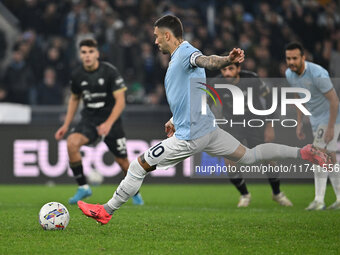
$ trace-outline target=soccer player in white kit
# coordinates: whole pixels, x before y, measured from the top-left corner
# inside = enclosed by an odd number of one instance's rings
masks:
[[[328,156],[310,145],[300,148],[270,143],[258,145],[252,149],[248,149],[232,136],[213,124],[214,117],[208,106],[205,114],[201,114],[201,94],[196,92],[200,89],[191,90],[190,83],[193,78],[205,78],[205,68],[217,70],[232,63],[241,63],[244,59],[244,52],[240,49],[233,49],[228,56],[206,56],[183,39],[183,29],[181,21],[176,16],[166,15],[156,21],[154,27],[155,43],[162,52],[171,56],[165,79],[165,89],[167,97],[173,116],[165,125],[168,138],[144,152],[139,158],[134,160],[129,166],[128,173],[115,192],[112,198],[105,205],[95,205],[79,201],[78,206],[86,216],[90,217],[103,224],[108,223],[115,211],[139,190],[145,176],[151,171],[157,168],[166,169],[175,165],[193,154],[204,151],[212,155],[225,157],[242,164],[252,164],[264,160],[291,158],[301,158],[320,165],[330,163]]]
[[[330,155],[334,166],[333,171],[329,171],[316,167],[316,171],[314,171],[315,193],[315,198],[305,210],[320,210],[325,209],[324,199],[327,182],[327,177],[329,177],[336,195],[336,200],[332,205],[327,208],[332,209],[340,209],[340,167],[336,160],[337,141],[340,131],[340,122],[339,99],[334,89],[327,70],[320,66],[311,62],[305,61],[304,51],[303,47],[300,43],[292,42],[286,46],[285,54],[288,67],[286,71],[286,77],[289,84],[293,87],[298,87],[308,89],[311,94],[311,99],[306,103],[306,107],[311,113],[310,120],[314,135],[314,146],[325,151]],[[298,123],[296,132],[298,139],[303,140],[305,136],[302,129],[302,114],[299,110],[297,121]]]

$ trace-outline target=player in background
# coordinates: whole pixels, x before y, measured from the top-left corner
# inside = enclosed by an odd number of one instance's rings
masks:
[[[249,86],[253,88],[253,104],[256,109],[262,110],[269,109],[272,105],[272,99],[271,88],[264,83],[258,76],[256,73],[241,69],[240,63],[235,63],[225,67],[220,70],[221,74],[215,77],[219,79],[225,79],[228,83],[236,86],[241,89],[246,98],[248,96],[247,91]],[[241,142],[246,142],[247,148],[252,148],[260,144],[272,142],[275,138],[275,132],[271,122],[269,122],[263,127],[251,127],[239,125],[235,126],[238,128],[231,128],[227,125],[221,125],[221,128],[228,132]],[[246,99],[245,100],[245,111],[244,115],[232,115],[233,109],[233,101],[231,92],[227,90],[216,89],[218,93],[223,99],[223,104],[222,109],[219,109],[219,115],[226,119],[231,119],[235,122],[241,123],[245,120],[247,122],[252,119],[265,119],[265,117],[256,115],[250,112]],[[248,191],[245,181],[241,174],[235,173],[237,174],[230,174],[230,181],[237,189],[241,194],[238,207],[248,207],[251,200],[251,195]],[[278,174],[268,174],[268,180],[272,189],[272,199],[283,206],[294,206],[291,202],[280,189],[280,181],[278,178]],[[225,158],[225,165],[236,165],[236,163]],[[275,165],[274,161],[265,162],[265,163]],[[269,119],[273,119],[274,115],[266,116]]]
[[[99,61],[99,52],[97,46],[97,42],[93,39],[83,39],[79,45],[79,53],[82,64],[73,71],[70,82],[71,90],[71,95],[68,104],[67,112],[64,123],[55,133],[55,137],[58,141],[63,138],[67,132],[78,108],[81,98],[83,101],[84,107],[81,113],[82,118],[78,124],[72,129],[70,134],[67,139],[67,146],[70,164],[74,176],[79,186],[75,195],[69,199],[69,204],[74,204],[78,201],[91,195],[92,191],[87,183],[82,164],[80,149],[82,145],[92,145],[103,140],[115,157],[115,160],[126,174],[129,164],[126,148],[126,140],[120,117],[125,107],[125,93],[126,87],[123,79],[116,68],[112,65],[106,62]],[[143,201],[141,196],[137,190],[133,197],[133,204],[143,205]]]
[[[306,107],[311,113],[310,120],[313,131],[314,137],[313,145],[321,150],[325,151],[330,154],[335,171],[322,171],[320,167],[316,167],[317,171],[314,172],[315,190],[315,198],[305,210],[320,210],[325,209],[324,199],[327,182],[328,175],[336,195],[336,200],[332,205],[327,208],[332,209],[340,209],[340,182],[339,165],[336,159],[337,141],[340,131],[340,121],[339,100],[331,81],[327,70],[316,64],[305,60],[304,49],[300,43],[292,42],[287,45],[285,49],[286,62],[288,67],[286,71],[286,77],[290,86],[304,88],[309,90],[311,94],[311,99],[306,103]],[[305,139],[305,135],[303,131],[302,113],[298,109],[297,114],[297,121],[298,123],[296,131],[297,138],[301,140]]]
[[[157,20],[154,25],[155,43],[161,52],[172,55],[165,78],[165,89],[169,106],[174,116],[165,124],[165,130],[169,138],[150,148],[130,164],[127,174],[114,193],[112,198],[104,205],[96,205],[78,201],[78,206],[86,216],[90,217],[103,224],[107,224],[110,220],[114,211],[118,210],[128,199],[138,191],[146,175],[157,168],[166,169],[175,165],[196,153],[204,151],[212,155],[225,157],[242,164],[252,164],[258,161],[288,158],[301,158],[319,164],[329,163],[328,156],[310,145],[300,148],[270,143],[259,145],[252,149],[248,149],[228,133],[213,125],[215,117],[207,106],[206,114],[202,114],[200,104],[203,93],[198,89],[201,84],[197,83],[193,92],[189,83],[195,78],[205,78],[205,68],[212,70],[218,70],[233,63],[241,63],[244,59],[244,52],[240,49],[233,49],[228,56],[205,56],[188,42],[183,40],[183,29],[181,21],[176,16],[166,15]]]

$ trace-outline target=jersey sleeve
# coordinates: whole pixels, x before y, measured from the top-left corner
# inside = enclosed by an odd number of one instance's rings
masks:
[[[69,83],[70,87],[72,93],[78,95],[82,93],[81,89],[75,77],[77,76],[73,73],[72,72]]]
[[[196,51],[192,53],[190,57],[190,63],[192,67],[197,67],[196,60],[196,58],[203,55],[200,51]]]
[[[326,93],[332,89],[333,87],[333,85],[331,81],[328,73],[327,70],[323,69],[314,77],[314,82],[317,87],[322,93]]]
[[[203,55],[199,50],[191,46],[185,46],[187,47],[183,50],[182,57],[182,63],[185,70],[189,70],[197,67],[196,62],[195,62],[197,57]]]
[[[125,84],[125,82],[123,78],[119,72],[116,68],[113,68],[112,74],[111,89],[112,92],[115,92],[119,90],[126,90],[127,88]]]
[[[290,69],[286,69],[285,74],[286,79],[289,85],[292,86],[291,77],[290,71],[291,73]]]

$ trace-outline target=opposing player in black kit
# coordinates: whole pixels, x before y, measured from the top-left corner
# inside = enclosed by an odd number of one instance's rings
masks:
[[[79,186],[75,195],[69,199],[69,204],[75,204],[80,200],[90,196],[92,192],[86,180],[83,170],[80,151],[80,146],[94,144],[101,140],[103,140],[115,157],[115,160],[126,174],[129,166],[129,162],[127,156],[125,135],[123,130],[120,116],[125,107],[125,93],[126,87],[123,79],[117,70],[114,66],[106,62],[99,61],[99,52],[97,46],[97,42],[93,39],[85,39],[79,43],[79,52],[82,65],[75,69],[72,74],[70,84],[72,93],[69,100],[66,117],[63,125],[59,128],[55,134],[55,138],[58,140],[62,139],[67,132],[82,98],[84,107],[81,113],[82,118],[78,124],[72,129],[70,134],[67,139],[67,146],[70,164],[70,167]],[[141,196],[138,192],[133,198],[133,204],[143,205],[143,201]]]
[[[248,87],[253,87],[253,92],[252,101],[255,109],[263,110],[271,108],[272,100],[271,89],[260,79],[256,73],[241,69],[240,63],[236,63],[220,69],[221,73],[217,78],[226,79],[230,83],[238,87],[247,98],[248,94]],[[252,127],[244,126],[240,124],[234,125],[235,129],[225,125],[220,126],[227,131],[240,141],[244,143],[245,142],[250,149],[265,142],[267,143],[273,141],[275,137],[274,129],[271,122],[267,122],[264,127]],[[245,99],[245,111],[244,115],[232,115],[233,109],[233,102],[231,92],[224,90],[220,90],[218,91],[223,100],[223,104],[222,113],[224,118],[228,120],[232,119],[233,123],[248,123],[249,120],[254,119],[261,119],[262,116],[254,115],[249,109]],[[230,180],[240,193],[241,195],[238,205],[238,207],[247,207],[249,204],[251,199],[251,195],[248,191],[245,181],[241,175],[235,174],[231,176]],[[291,202],[280,189],[280,181],[277,175],[273,175],[268,178],[273,194],[273,200],[284,206],[293,206]],[[236,164],[232,161],[225,159],[226,165],[234,165]],[[274,117],[272,116],[266,116],[266,118],[271,119]],[[269,164],[275,164],[275,162],[266,162]]]

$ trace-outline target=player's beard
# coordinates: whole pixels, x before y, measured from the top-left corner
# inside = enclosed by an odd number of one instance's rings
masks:
[[[289,67],[293,72],[297,72],[299,69],[297,65],[289,65]]]
[[[159,47],[159,49],[165,56],[165,54],[169,54],[169,51],[163,48]]]
[[[224,77],[227,82],[233,84],[234,82],[237,78],[238,77],[225,76],[227,77]]]
[[[169,50],[165,49],[167,48],[161,47],[158,43],[157,47],[158,45],[158,49],[159,49],[161,53],[165,54],[169,54]]]
[[[303,70],[301,70],[303,65],[303,61],[302,60],[299,64],[295,65],[289,65],[289,68],[294,72],[299,73]]]

